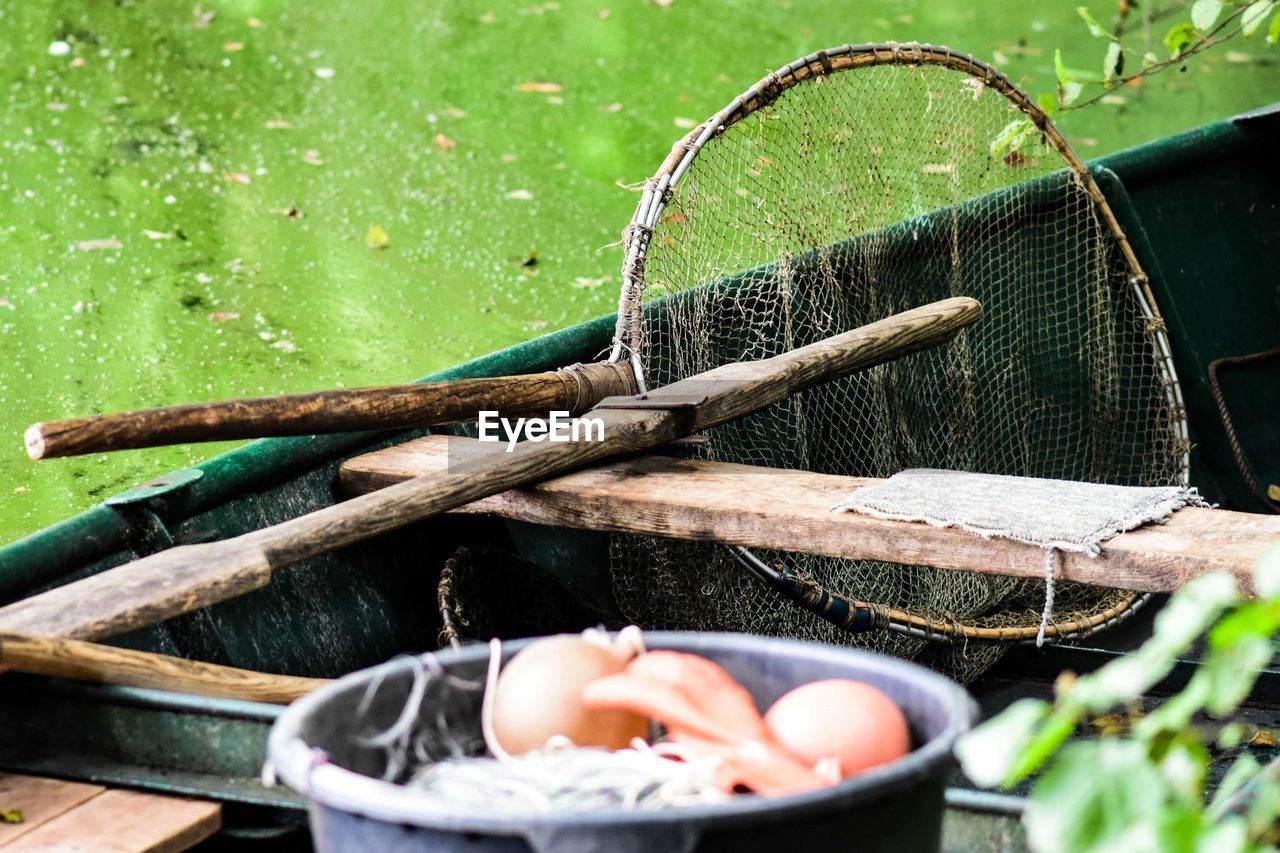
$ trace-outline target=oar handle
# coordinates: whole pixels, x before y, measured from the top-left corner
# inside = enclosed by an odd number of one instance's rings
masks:
[[[475,421],[480,410],[495,410],[513,418],[564,409],[578,415],[606,396],[635,394],[634,380],[629,366],[612,363],[594,363],[538,374],[430,383],[346,389],[186,405],[38,423],[28,428],[25,437],[28,456],[38,459],[196,442],[427,426]]]
[[[158,689],[205,696],[278,704],[286,704],[329,682],[325,679],[282,676],[68,639],[58,639],[0,631],[0,666],[31,673],[99,683]]]

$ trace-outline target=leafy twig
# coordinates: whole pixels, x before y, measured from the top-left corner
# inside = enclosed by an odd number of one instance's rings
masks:
[[[1218,35],[1232,23],[1241,19],[1249,7],[1245,6],[1238,6],[1226,17],[1215,25],[1213,29],[1198,40],[1167,59],[1145,64],[1139,71],[1129,75],[1118,76],[1111,80],[1103,83],[1104,91],[1085,100],[1061,106],[1063,112],[1073,111],[1091,105],[1100,101],[1118,87],[1160,72],[1172,66],[1184,64],[1190,58],[1209,49],[1234,38],[1243,32],[1243,25],[1237,27],[1224,35]]]

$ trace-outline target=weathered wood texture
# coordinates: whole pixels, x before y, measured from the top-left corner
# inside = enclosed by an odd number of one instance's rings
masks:
[[[328,680],[276,675],[79,641],[0,632],[0,666],[27,672],[92,682],[152,688],[199,695],[278,704],[286,704],[328,682]]]
[[[124,790],[99,790],[96,795],[34,826],[27,832],[0,846],[5,853],[142,853],[175,853],[189,849],[214,834],[221,827],[221,806],[217,803],[149,794]],[[45,784],[53,780],[34,780]]]
[[[412,479],[274,526],[218,542],[175,548],[0,608],[0,630],[51,636],[99,639],[132,630],[221,601],[265,584],[274,570],[495,494],[617,457],[637,453],[758,410],[807,388],[946,341],[980,317],[981,307],[974,299],[954,298],[924,306],[769,359],[726,365],[648,393],[645,404],[651,408],[594,408],[589,414],[603,423],[604,440],[561,443],[524,441],[500,459],[483,457],[449,466],[449,470]],[[704,400],[697,406],[684,405],[692,397]]]
[[[636,393],[631,368],[619,364],[599,363],[532,375],[351,389],[186,405],[39,423],[29,428],[25,436],[28,455],[36,459],[194,442],[439,425],[475,420],[479,410],[497,410],[509,417],[543,414],[550,410],[584,411],[603,397]]]
[[[22,823],[0,822],[0,847],[1,849],[56,817],[104,792],[105,788],[99,785],[87,784],[16,774],[0,772],[0,810],[14,810],[22,815]]]
[[[721,542],[738,545],[1037,578],[1043,577],[1044,552],[1037,547],[924,524],[884,520],[852,513],[833,513],[829,509],[856,489],[878,480],[731,464],[647,456],[563,476],[529,487],[494,495],[458,509],[551,525]],[[1265,549],[1280,540],[1280,517],[1191,507],[1178,510],[1167,523],[1124,533],[1106,542],[1099,558],[1064,552],[1059,579],[1139,591],[1172,592],[1200,573],[1227,570],[1251,587],[1251,570]],[[502,446],[436,435],[348,460],[340,470],[341,483],[352,493],[363,493],[445,469],[458,457],[502,454]]]

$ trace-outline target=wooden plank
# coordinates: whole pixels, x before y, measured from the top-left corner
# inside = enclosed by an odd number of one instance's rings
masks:
[[[3,848],[5,853],[124,853],[173,853],[186,850],[214,834],[221,826],[221,805],[212,802],[162,796],[123,790],[108,790],[52,819]]]
[[[23,818],[21,823],[0,823],[0,849],[67,811],[104,792],[105,788],[101,786],[25,775],[0,772],[0,810],[15,810],[21,813]]]
[[[1004,540],[982,538],[958,529],[878,519],[852,513],[831,513],[830,508],[858,488],[878,480],[653,456],[647,456],[575,473],[485,498],[457,510],[551,525],[711,541],[747,546],[1037,578],[1043,577],[1044,552],[1036,547]],[[1251,570],[1267,547],[1280,539],[1280,517],[1190,507],[1178,510],[1168,522],[1125,533],[1106,542],[1099,558],[1064,553],[1059,579],[1139,591],[1171,592],[1202,573],[1221,570],[1233,573],[1252,590]],[[487,454],[502,455],[505,445],[433,435],[346,461],[339,472],[342,484],[351,494],[368,492]]]

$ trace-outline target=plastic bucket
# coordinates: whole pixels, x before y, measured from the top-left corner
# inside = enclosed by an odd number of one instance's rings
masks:
[[[360,720],[389,728],[405,705],[418,661],[403,658],[346,677],[295,702],[274,725],[269,742],[269,759],[276,775],[309,799],[312,834],[318,851],[519,851],[760,851],[783,853],[806,850],[925,851],[938,849],[944,808],[944,788],[953,768],[952,749],[955,739],[972,725],[977,707],[961,686],[927,669],[893,658],[845,648],[757,636],[653,632],[645,635],[647,647],[697,653],[721,664],[750,691],[762,710],[792,687],[816,680],[843,677],[873,683],[896,701],[910,722],[915,748],[908,756],[820,791],[774,799],[744,796],[722,805],[650,811],[619,810],[531,816],[445,806],[407,788],[375,778],[384,770],[383,752],[361,744],[352,729],[357,709],[373,679],[383,679]],[[487,646],[438,653],[437,659],[449,673],[481,681],[488,660]],[[479,694],[474,695],[475,708],[461,708],[463,719],[478,718]],[[503,644],[507,658],[530,641]],[[422,715],[438,711],[424,703]]]

